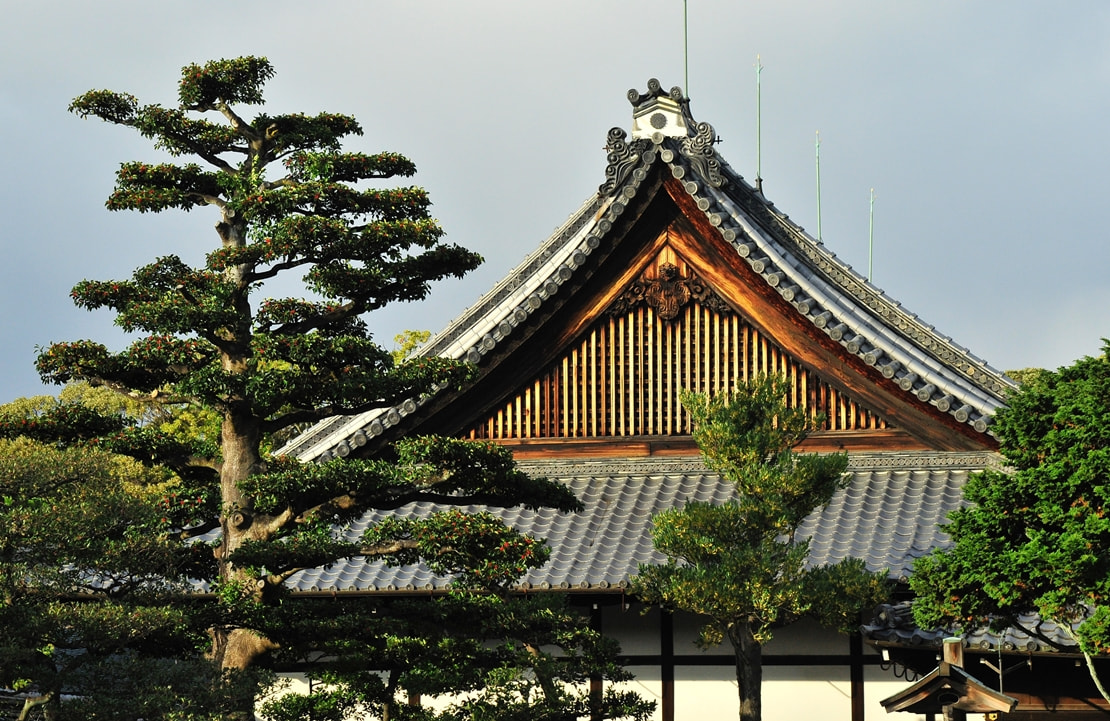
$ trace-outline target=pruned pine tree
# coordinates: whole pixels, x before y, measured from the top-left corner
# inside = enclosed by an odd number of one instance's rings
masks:
[[[740,721],[757,721],[761,718],[762,647],[771,639],[773,630],[807,616],[844,633],[855,629],[860,611],[881,602],[888,594],[885,574],[870,572],[862,560],[847,557],[839,563],[815,567],[807,564],[809,540],[796,538],[796,530],[806,516],[827,503],[846,480],[846,455],[796,454],[792,449],[807,437],[815,422],[806,409],[787,406],[788,380],[775,376],[760,376],[739,385],[729,397],[684,392],[680,399],[694,420],[694,437],[708,466],[736,486],[735,501],[721,505],[695,501],[654,517],[653,544],[669,560],[663,565],[642,565],[633,589],[644,602],[708,617],[698,642],[707,648],[728,641],[734,650]]]
[[[114,311],[117,325],[137,338],[118,353],[92,340],[52,343],[37,358],[38,371],[48,383],[82,380],[173,411],[176,419],[196,408],[218,419],[218,434],[166,432],[166,427],[68,405],[5,423],[2,430],[67,444],[89,443],[173,470],[182,504],[165,515],[164,535],[192,554],[198,542],[211,545],[208,568],[194,570],[194,579],[208,581],[218,603],[204,606],[209,656],[227,678],[296,650],[299,659],[314,658],[313,643],[349,663],[328,678],[347,682],[345,701],[383,718],[399,716],[407,688],[448,693],[454,680],[476,690],[495,668],[461,652],[482,647],[461,643],[431,671],[432,654],[412,667],[396,649],[430,629],[407,624],[411,611],[381,621],[389,605],[338,608],[290,599],[284,583],[297,572],[353,557],[425,564],[456,579],[460,600],[477,589],[511,605],[504,591],[521,574],[544,563],[549,553],[541,541],[519,534],[492,515],[448,510],[425,517],[386,518],[355,543],[343,540],[335,531],[372,509],[390,511],[420,500],[444,505],[576,509],[579,502],[560,484],[530,478],[516,468],[509,452],[497,446],[442,438],[408,438],[383,456],[308,464],[265,454],[266,439],[299,424],[381,408],[468,379],[470,368],[454,360],[421,355],[399,360],[373,341],[364,315],[389,303],[423,299],[432,281],[465,274],[481,261],[478,255],[443,240],[424,189],[382,185],[414,174],[414,164],[396,153],[344,152],[342,142],[362,133],[356,119],[337,113],[244,116],[243,107],[263,104],[263,86],[275,73],[266,58],[246,57],[184,67],[175,108],[143,104],[129,94],[96,89],[73,100],[71,112],[135,130],[179,162],[125,162],[118,169],[108,209],[150,211],[209,209],[218,217],[205,265],[193,268],[176,255],[164,255],[123,280],[82,280],[71,292],[78,307]],[[266,280],[299,272],[314,299],[258,299]],[[515,625],[500,635],[514,649],[527,648],[534,618],[520,611],[505,612]],[[521,678],[555,680],[601,669],[600,647],[585,661]],[[534,666],[551,655],[518,653],[497,659],[498,668],[532,658]],[[250,718],[255,698],[241,697],[228,718]],[[597,646],[596,639],[566,639],[574,658]],[[559,621],[568,630],[577,620],[564,612]]]

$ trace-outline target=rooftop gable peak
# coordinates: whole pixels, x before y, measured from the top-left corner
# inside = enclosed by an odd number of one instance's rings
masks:
[[[668,93],[664,91],[658,80],[653,78],[648,83],[648,93],[641,93],[635,89],[629,89],[627,96],[633,107],[632,139],[647,139],[659,143],[663,137],[687,137],[694,123],[689,111],[689,99],[684,96],[681,88],[676,86]]]
[[[612,197],[622,193],[630,199],[637,191],[624,185],[629,177],[639,174],[638,180],[642,180],[648,167],[658,158],[668,164],[677,163],[687,165],[705,182],[714,188],[721,188],[726,185],[727,179],[714,146],[719,142],[714,128],[708,123],[695,121],[690,111],[689,100],[676,85],[669,93],[663,91],[658,79],[650,79],[647,94],[631,88],[626,95],[633,106],[632,138],[622,127],[614,127],[609,131],[606,145],[608,165],[605,172],[606,180],[598,189],[602,197]]]
[[[723,262],[745,264],[763,280],[753,287],[777,302],[776,294],[789,305],[785,322],[802,327],[822,344],[826,338],[844,351],[861,372],[910,404],[927,404],[975,445],[979,434],[988,434],[993,415],[1015,384],[891,299],[794,223],[716,153],[717,136],[711,124],[695,121],[680,87],[666,93],[654,78],[645,93],[627,91],[633,110],[633,138],[622,126],[609,130],[606,147],[605,181],[559,229],[495,286],[420,350],[421,355],[441,355],[483,365],[511,350],[570,299],[563,286],[575,288],[587,283],[599,264],[627,234],[629,249],[658,237],[650,228],[629,235],[639,222],[658,223],[669,212],[681,214],[699,238],[719,238],[733,248],[717,248]],[[443,387],[430,395],[353,417],[340,417],[321,422],[280,452],[320,460],[346,455],[397,425],[437,395],[440,407],[451,402]],[[651,119],[656,112],[665,116],[654,125]]]

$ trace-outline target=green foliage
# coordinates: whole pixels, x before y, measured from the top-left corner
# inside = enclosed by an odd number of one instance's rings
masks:
[[[392,353],[395,362],[399,363],[411,357],[417,348],[424,344],[430,339],[431,335],[430,331],[407,330],[394,336],[395,348]]]
[[[396,153],[345,153],[340,150],[342,138],[362,133],[354,119],[335,114],[239,117],[235,104],[260,104],[273,68],[265,58],[246,57],[187,66],[181,76],[179,109],[141,104],[129,95],[97,90],[73,100],[71,111],[135,129],[175,156],[192,155],[204,164],[122,163],[108,208],[148,211],[209,206],[221,212],[220,241],[203,268],[191,268],[172,254],[140,269],[127,281],[84,281],[73,288],[73,299],[81,308],[113,310],[122,329],[147,333],[121,354],[89,341],[53,344],[39,355],[38,367],[45,380],[61,383],[79,379],[223,410],[245,398],[272,432],[337,413],[358,412],[422,393],[434,385],[462,383],[468,373],[460,363],[431,358],[400,365],[372,341],[359,315],[391,302],[424,298],[432,281],[469,272],[481,260],[476,254],[441,241],[442,231],[428,213],[429,199],[423,189],[359,187],[359,183],[413,174],[413,164]],[[306,283],[324,301],[268,300],[253,317],[246,297],[253,289],[281,272],[302,269]],[[194,117],[212,110],[223,123]]]
[[[241,116],[239,105],[262,105],[264,84],[275,74],[266,58],[245,57],[184,67],[177,108],[144,105],[128,94],[95,89],[73,100],[71,112],[130,128],[182,163],[122,162],[107,208],[151,212],[210,208],[218,217],[211,250],[197,268],[171,253],[137,269],[128,280],[82,280],[70,293],[78,308],[114,312],[117,325],[138,337],[118,353],[92,340],[54,343],[40,351],[35,363],[43,380],[112,390],[141,408],[42,403],[0,415],[0,438],[32,437],[61,452],[136,459],[161,485],[145,489],[132,509],[106,501],[56,528],[88,544],[78,555],[53,536],[55,587],[70,593],[81,581],[108,578],[110,588],[160,593],[184,577],[210,584],[207,602],[159,594],[153,607],[182,615],[150,618],[150,640],[172,625],[182,648],[213,661],[212,673],[199,674],[214,706],[187,703],[193,680],[138,674],[120,690],[151,701],[144,718],[200,719],[222,704],[225,719],[250,719],[258,682],[252,673],[276,656],[290,663],[325,656],[338,660],[323,677],[338,690],[279,702],[281,718],[330,717],[358,706],[400,719],[399,694],[479,691],[499,678],[543,679],[546,708],[585,708],[571,695],[556,695],[559,679],[580,681],[585,667],[616,675],[615,650],[573,631],[580,618],[526,605],[509,605],[504,588],[548,557],[543,541],[520,535],[490,515],[448,510],[420,519],[388,515],[405,504],[422,502],[450,508],[475,505],[576,510],[579,503],[562,485],[524,475],[502,447],[441,438],[407,439],[392,449],[366,448],[349,457],[315,465],[267,455],[272,444],[319,420],[374,411],[468,382],[474,370],[460,360],[393,353],[377,345],[363,316],[391,302],[424,299],[434,281],[467,273],[482,261],[478,255],[445,241],[422,187],[381,187],[416,170],[398,153],[344,152],[342,142],[363,132],[354,118],[334,113]],[[460,594],[434,611],[400,611],[376,620],[290,596],[284,583],[296,573],[357,557],[393,563],[422,563],[456,580]],[[163,657],[105,618],[104,636],[121,635],[121,646],[104,662]],[[314,298],[255,299],[268,280],[296,272]],[[344,540],[344,525],[372,510],[383,517],[357,544]],[[123,539],[136,549],[158,549],[147,561],[127,560]],[[436,614],[462,628],[441,646],[444,626],[428,622]],[[34,655],[43,644],[32,634],[14,644]],[[474,620],[489,608],[507,628]],[[525,702],[523,686],[507,686]],[[560,647],[559,659],[540,647]],[[613,716],[628,707],[613,700]],[[18,501],[11,512],[32,513]],[[230,680],[247,684],[227,692]]]
[[[1006,371],[1006,375],[1019,384],[1023,386],[1041,379],[1047,370],[1039,368],[1023,368],[1025,369],[1011,370]]]
[[[518,534],[494,515],[487,513],[469,513],[454,509],[419,518],[390,517],[375,525],[364,534],[363,541],[372,549],[389,550],[388,562],[399,565],[423,560],[438,575],[457,575],[455,583],[464,588],[494,588],[507,586],[531,569],[540,567],[548,560],[550,553],[546,546],[532,538]]]
[[[783,399],[789,391],[785,380],[769,375],[739,385],[731,397],[701,395],[684,391],[681,396],[683,406],[690,412],[695,424],[693,435],[708,465],[737,486],[737,502],[752,531],[761,536],[771,532],[790,534],[811,511],[827,503],[835,491],[843,486],[847,458],[842,454],[820,455],[816,454],[800,455],[792,452],[792,448],[805,439],[814,426],[814,420],[803,407],[787,407]]]
[[[207,63],[203,66],[192,64],[183,68],[179,89],[179,97],[182,108],[204,109],[219,104],[238,103],[256,105],[263,102],[262,88],[266,81],[273,77],[275,71],[265,58],[242,57],[229,60],[223,59]]]
[[[88,704],[104,702],[116,681],[93,671],[142,652],[149,664],[191,653],[202,641],[190,608],[168,604],[194,569],[189,551],[170,541],[163,532],[162,511],[155,497],[164,485],[164,474],[130,460],[90,447],[60,448],[23,439],[0,441],[0,624],[5,630],[0,641],[0,686],[30,688],[56,699],[61,690],[80,695]],[[9,414],[28,410],[25,402],[4,408]],[[70,707],[62,718],[84,717]]]
[[[144,655],[121,653],[85,665],[75,671],[70,681],[78,688],[96,687],[96,694],[67,696],[65,703],[58,704],[52,717],[60,721],[133,721],[140,719],[163,721],[222,721],[227,718],[226,709],[233,708],[238,698],[272,682],[268,673],[224,674],[210,662],[197,658],[154,658]]]
[[[736,486],[736,500],[723,505],[695,502],[659,514],[654,518],[653,543],[669,560],[663,565],[642,565],[633,589],[644,602],[692,612],[709,618],[698,639],[701,646],[714,646],[727,639],[736,650],[742,719],[759,719],[760,647],[770,639],[773,629],[807,616],[845,632],[858,622],[858,612],[887,598],[885,575],[869,572],[863,562],[853,558],[820,568],[807,566],[808,539],[795,540],[795,530],[808,514],[827,503],[845,481],[846,455],[796,455],[791,449],[805,438],[815,422],[804,409],[787,407],[788,382],[779,377],[757,377],[726,398],[684,392],[681,400],[695,421],[694,436],[708,465]]]
[[[953,513],[944,529],[952,539],[952,545],[918,561],[910,582],[917,596],[914,609],[917,622],[926,627],[975,628],[988,625],[998,628],[1017,625],[1020,614],[1033,612],[1062,625],[1076,624],[1079,649],[1088,654],[1110,654],[1110,518],[1107,513],[1110,496],[1110,364],[1107,345],[1102,356],[1085,358],[1057,371],[1031,374],[996,417],[992,427],[1009,468],[1005,471],[987,471],[971,477],[964,491],[969,506]]]
[[[278,698],[262,706],[263,715],[272,721],[307,719],[311,710],[333,719],[340,709],[359,706],[368,717],[449,721],[466,718],[505,719],[647,718],[655,704],[611,688],[601,697],[590,696],[585,685],[591,677],[617,683],[630,678],[617,662],[619,650],[612,641],[589,629],[584,619],[566,606],[565,598],[555,595],[516,597],[458,592],[435,599],[398,599],[365,605],[324,602],[299,606],[297,616],[278,620],[291,636],[301,637],[300,628],[311,627],[323,642],[328,661],[315,665],[309,673],[318,686],[309,697]],[[397,700],[409,693],[439,702],[415,708]],[[369,658],[379,673],[370,675],[361,670]],[[292,644],[282,653],[298,653]]]

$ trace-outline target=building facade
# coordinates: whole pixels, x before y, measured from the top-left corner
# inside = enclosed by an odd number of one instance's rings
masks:
[[[690,437],[690,420],[677,399],[680,389],[725,392],[760,373],[784,375],[791,383],[791,403],[823,416],[823,426],[804,443],[802,451],[847,451],[852,475],[847,488],[805,522],[800,534],[812,537],[810,563],[821,564],[853,556],[903,582],[917,557],[946,541],[938,526],[960,502],[968,474],[1000,462],[990,424],[1014,382],[877,289],[794,223],[717,154],[714,129],[695,120],[680,89],[665,90],[653,79],[645,92],[631,89],[632,132],[617,127],[608,133],[603,182],[554,234],[419,352],[470,360],[478,370],[471,384],[358,416],[329,419],[306,432],[282,451],[308,461],[367,454],[404,435],[433,433],[488,440],[510,447],[527,472],[561,480],[574,490],[587,508],[577,515],[507,510],[500,515],[524,532],[548,539],[552,561],[522,579],[520,593],[567,593],[605,633],[619,638],[640,690],[660,701],[658,718],[667,721],[735,712],[736,692],[730,649],[702,652],[692,644],[697,620],[640,608],[627,590],[639,564],[663,560],[651,549],[651,516],[694,499],[726,502],[733,487],[705,468]],[[907,686],[907,665],[890,664],[873,644],[801,624],[780,630],[765,650],[764,718],[886,718],[879,701]],[[425,594],[441,592],[448,582],[419,567],[391,568],[355,559],[328,569],[302,573],[291,581],[302,594]],[[354,536],[376,519],[370,514],[348,531]]]

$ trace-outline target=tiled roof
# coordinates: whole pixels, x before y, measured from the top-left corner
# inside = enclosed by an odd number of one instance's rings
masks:
[[[651,519],[658,512],[696,500],[724,503],[733,497],[733,487],[704,466],[700,458],[640,458],[591,461],[529,461],[519,464],[526,472],[541,474],[570,486],[586,508],[574,514],[516,509],[490,510],[520,531],[547,539],[553,551],[549,563],[524,577],[522,587],[530,589],[577,589],[598,591],[625,588],[640,564],[663,561],[651,546]],[[987,453],[901,454],[851,456],[851,481],[825,508],[811,515],[799,528],[799,537],[811,536],[811,564],[833,563],[847,557],[862,557],[873,571],[887,570],[893,578],[905,579],[915,558],[948,541],[937,525],[961,503],[961,490],[971,471],[997,463],[997,456]],[[431,591],[446,588],[449,579],[435,576],[422,566],[388,567],[383,563],[352,559],[334,564],[331,568],[300,572],[289,581],[291,587],[302,592]],[[380,516],[371,512],[346,529],[346,538],[353,541]],[[435,508],[429,504],[414,504],[394,512],[403,515],[428,513]]]
[[[1034,629],[1045,638],[1035,638],[1015,627],[1010,627],[998,633],[985,628],[961,632],[964,646],[971,649],[982,651],[1049,652],[1058,653],[1061,647],[1074,647],[1074,641],[1063,627],[1051,621],[1043,620],[1037,614],[1027,613],[1017,617],[1019,627]],[[878,645],[890,645],[914,647],[940,647],[944,639],[953,635],[952,629],[928,630],[919,628],[914,624],[912,614],[912,600],[881,606],[870,623],[861,627],[865,639]]]
[[[679,88],[665,93],[653,79],[646,94],[630,90],[634,121],[632,140],[620,127],[610,131],[607,142],[608,163],[602,188],[501,282],[430,341],[420,352],[480,362],[489,352],[513,338],[517,328],[558,294],[561,286],[588,270],[591,253],[602,245],[622,214],[652,184],[644,182],[659,171],[680,182],[709,225],[808,323],[896,383],[902,391],[982,433],[988,433],[992,416],[1014,385],[1012,381],[887,296],[793,222],[715,153],[715,130],[707,123],[696,123]],[[413,399],[391,408],[321,422],[280,451],[309,461],[346,455],[418,409],[426,400]]]

